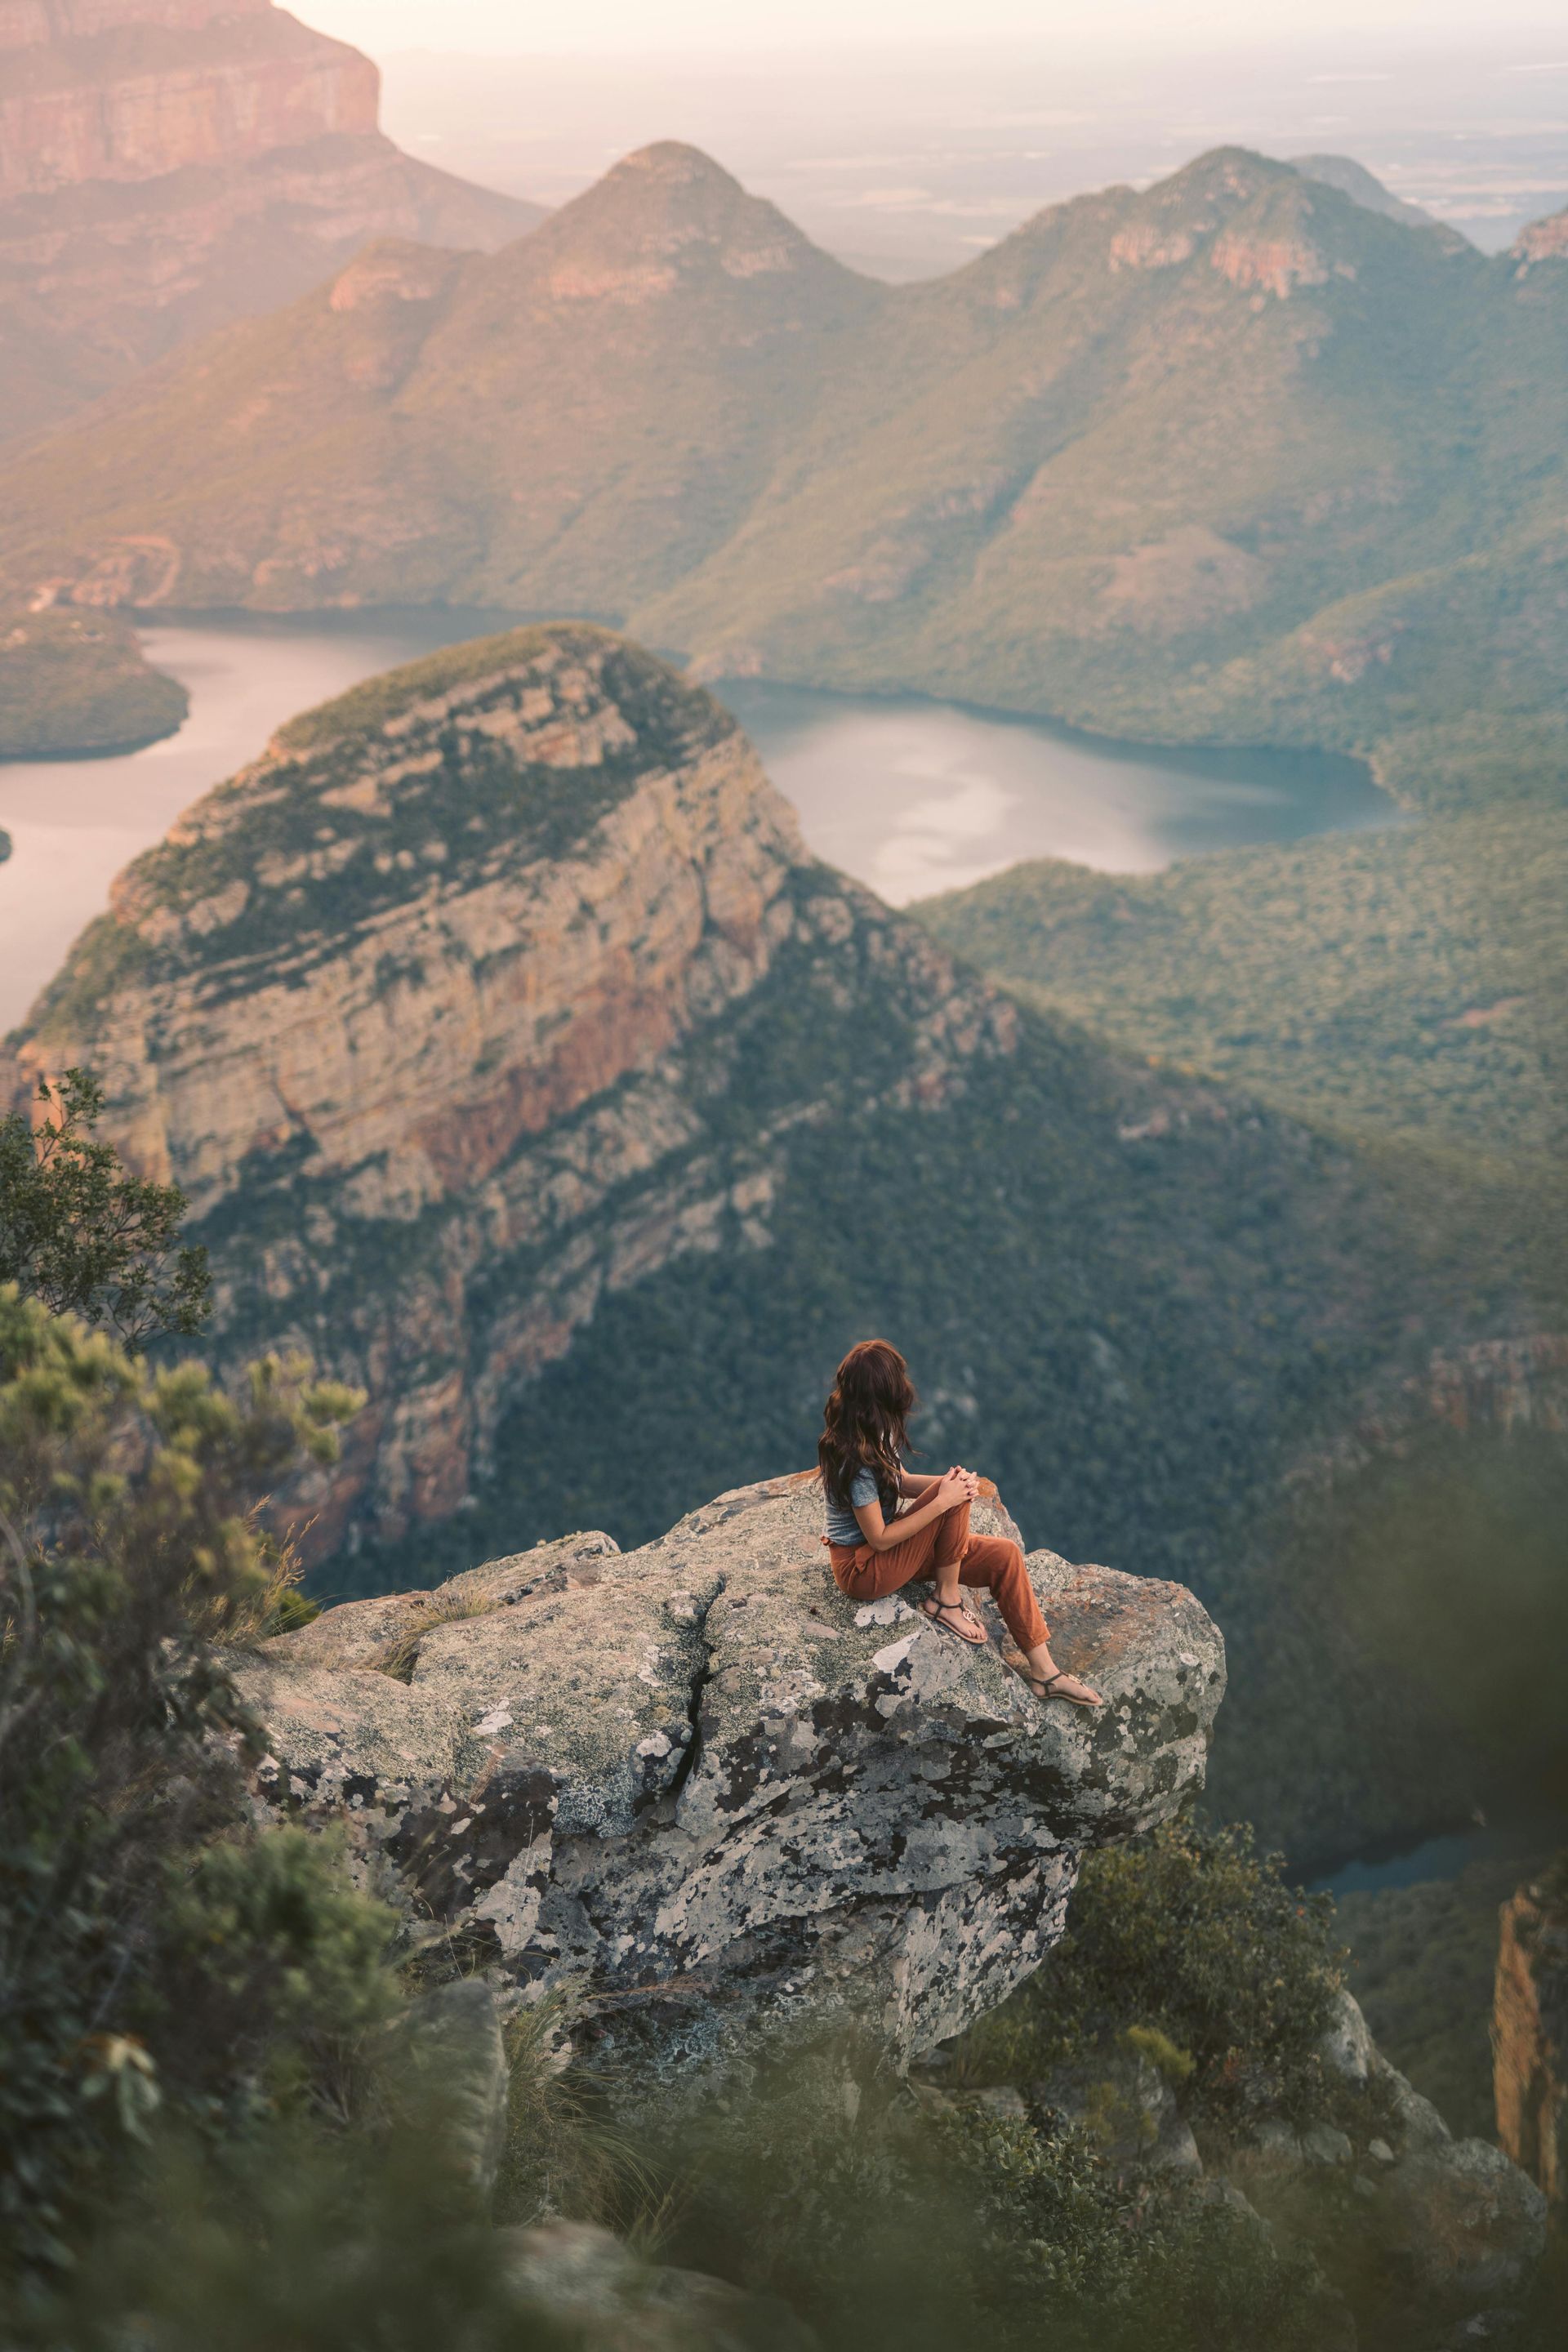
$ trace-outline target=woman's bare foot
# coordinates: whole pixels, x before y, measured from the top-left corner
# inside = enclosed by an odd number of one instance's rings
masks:
[[[1015,1650],[1006,1654],[1005,1662],[1021,1675],[1037,1699],[1063,1699],[1086,1708],[1097,1708],[1104,1705],[1102,1696],[1077,1676],[1057,1667],[1047,1652],[1027,1656]]]
[[[923,1612],[939,1629],[973,1646],[987,1646],[990,1637],[982,1624],[973,1616],[961,1594],[947,1596],[936,1593],[924,1597],[920,1605]]]

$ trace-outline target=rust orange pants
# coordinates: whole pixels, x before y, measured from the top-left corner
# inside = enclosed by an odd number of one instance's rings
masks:
[[[855,1549],[828,1546],[834,1579],[845,1594],[860,1602],[879,1599],[911,1581],[931,1579],[935,1569],[959,1562],[959,1580],[963,1585],[990,1589],[1014,1642],[1024,1653],[1047,1643],[1049,1637],[1018,1545],[1008,1539],[970,1534],[970,1506],[964,1502],[890,1549],[878,1553],[866,1544]]]

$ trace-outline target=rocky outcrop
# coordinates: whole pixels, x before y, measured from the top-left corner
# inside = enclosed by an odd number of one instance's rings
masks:
[[[536,224],[541,209],[477,188],[405,156],[377,131],[379,76],[370,58],[258,0],[13,0],[0,14],[0,313],[1,432],[21,433],[54,423],[77,402],[117,382],[190,334],[300,294],[374,236],[396,234],[446,245],[492,248]]]
[[[1520,275],[1523,275],[1541,263],[1568,259],[1568,208],[1528,225],[1519,235],[1510,249]]]
[[[1561,1870],[1521,1889],[1502,1906],[1492,2030],[1498,2139],[1511,2158],[1533,2178],[1550,2203],[1560,2211],[1568,2194],[1568,1891]]]
[[[945,1636],[898,1596],[858,1608],[835,1587],[820,1546],[822,1496],[814,1474],[740,1489],[689,1515],[657,1542],[621,1556],[604,1536],[573,1537],[473,1571],[432,1592],[340,1606],[241,1663],[239,1687],[266,1730],[258,1801],[315,1822],[345,1822],[360,1863],[437,1939],[457,1939],[526,2001],[560,1988],[583,2039],[621,2080],[651,2080],[664,2100],[693,2092],[709,2065],[746,2061],[762,2037],[848,2025],[902,2065],[957,2032],[1022,1981],[1057,1940],[1085,1849],[1168,1818],[1198,1784],[1225,1675],[1218,1632],[1184,1589],[1033,1553],[1028,1561],[1060,1657],[1102,1689],[1103,1713],[1038,1703],[992,1647],[978,1652]],[[994,1499],[977,1507],[977,1527],[1006,1533],[1012,1524]]]
[[[0,109],[0,201],[103,181],[141,181],[194,166],[245,163],[334,133],[362,135],[376,131],[379,76],[370,59],[351,47],[312,31],[266,0],[65,0],[65,5],[12,10],[0,24],[0,52],[8,58]]]

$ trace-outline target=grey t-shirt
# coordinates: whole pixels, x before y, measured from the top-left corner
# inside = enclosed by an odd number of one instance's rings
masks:
[[[826,1528],[829,1543],[837,1547],[858,1548],[866,1540],[852,1509],[840,1502],[831,1489],[826,1489]],[[879,1500],[879,1490],[875,1475],[869,1468],[862,1467],[855,1475],[849,1489],[852,1505],[864,1507]],[[884,1503],[885,1517],[889,1514],[889,1507]]]

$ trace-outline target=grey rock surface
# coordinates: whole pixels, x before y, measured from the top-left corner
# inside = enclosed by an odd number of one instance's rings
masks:
[[[1310,2164],[1331,2168],[1350,2165],[1353,2162],[1354,2149],[1348,2136],[1329,2123],[1319,2122],[1310,2126],[1301,2135],[1300,2142],[1303,2158]]]
[[[1513,2294],[1526,2285],[1546,2249],[1548,2204],[1539,2188],[1496,2146],[1478,2139],[1447,2140],[1415,2150],[1390,2171],[1381,2197],[1384,2241],[1403,2258],[1419,2292],[1438,2305],[1465,2309]]]
[[[1331,2020],[1318,2046],[1325,2072],[1332,2078],[1356,2088],[1365,2086],[1379,2061],[1371,2032],[1358,2002],[1346,1989],[1338,1990]]]
[[[978,1652],[942,1634],[899,1596],[858,1608],[834,1586],[820,1543],[822,1501],[813,1474],[741,1488],[690,1514],[659,1540],[621,1556],[604,1536],[574,1537],[473,1571],[432,1593],[345,1605],[237,1662],[238,1681],[269,1742],[255,1784],[259,1803],[314,1822],[345,1818],[361,1866],[435,1934],[456,1936],[523,1999],[565,1986],[610,2058],[690,2081],[692,2063],[737,2048],[760,2023],[778,2032],[830,2019],[864,2027],[900,2063],[935,2047],[1012,1990],[1058,1939],[1082,1853],[1167,1818],[1202,1779],[1208,1733],[1224,1688],[1223,1643],[1207,1614],[1185,1589],[1034,1552],[1028,1560],[1060,1661],[1094,1680],[1108,1702],[1098,1713],[1036,1700],[993,1646]],[[994,1499],[976,1507],[977,1531],[1016,1532]]]
[[[700,2273],[640,2262],[610,2231],[594,2224],[556,2218],[501,2232],[508,2279],[521,2304],[536,2310],[584,2352],[814,2352],[816,2335],[784,2307]]]
[[[1373,2071],[1402,2146],[1413,2149],[1435,2149],[1451,2141],[1449,2127],[1433,2103],[1415,2090],[1407,2079],[1377,2053],[1373,2060]]]

